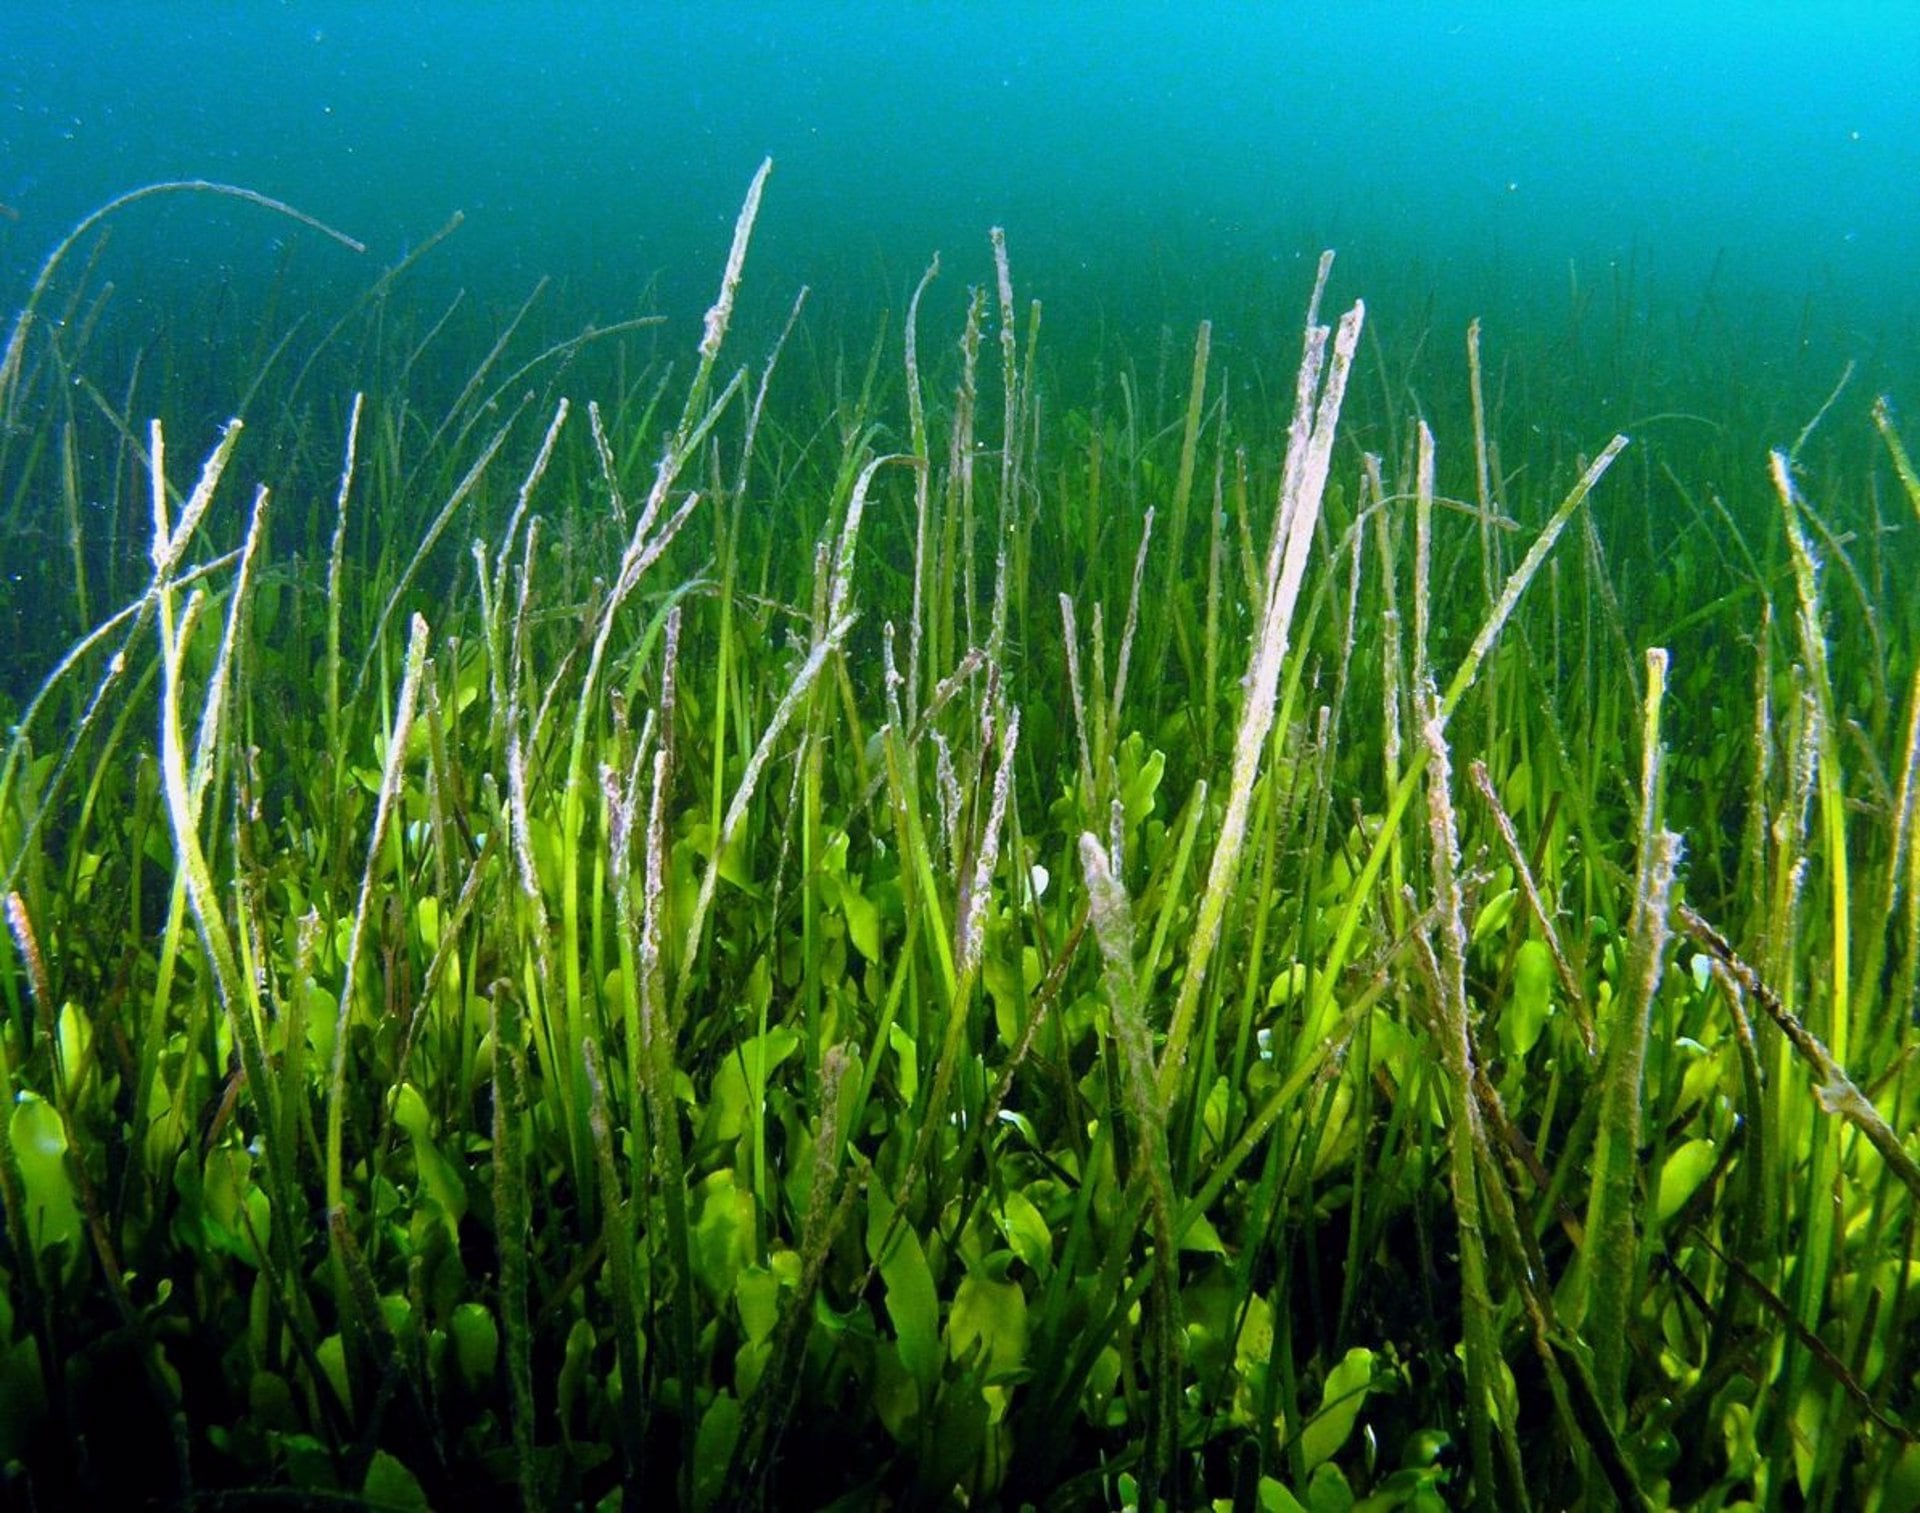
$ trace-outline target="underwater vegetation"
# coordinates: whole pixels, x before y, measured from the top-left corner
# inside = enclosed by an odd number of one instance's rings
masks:
[[[151,185],[90,216],[42,267],[0,361],[0,536],[9,558],[9,738],[1,768],[0,1480],[21,1507],[246,1504],[1314,1509],[1920,1507],[1915,986],[1920,964],[1920,488],[1889,403],[1842,389],[1789,446],[1594,433],[1571,446],[1507,413],[1474,326],[1462,359],[1464,435],[1438,439],[1322,262],[1266,417],[1199,331],[1166,371],[1060,397],[1000,232],[956,332],[922,329],[938,260],[863,357],[804,359],[805,297],[746,359],[735,310],[769,167],[761,166],[698,337],[644,316],[537,345],[517,311],[472,354],[406,293],[437,238],[378,276],[332,327],[206,342],[211,378],[165,347],[119,344],[89,260],[104,222],[160,192],[234,200],[233,215],[299,215],[231,185]]]

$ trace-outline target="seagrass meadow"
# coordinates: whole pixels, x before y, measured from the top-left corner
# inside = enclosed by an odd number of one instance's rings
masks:
[[[316,316],[188,292],[180,317],[131,340],[96,260],[157,210],[274,225],[312,266],[359,244],[276,198],[209,181],[151,183],[89,215],[19,292],[0,369],[5,748],[0,764],[0,1485],[16,1507],[1359,1508],[1920,1508],[1915,1012],[1920,956],[1920,487],[1889,395],[1829,372],[1811,407],[1737,396],[1714,418],[1667,406],[1668,339],[1587,301],[1579,361],[1481,324],[1381,331],[1331,256],[1301,266],[1271,348],[1220,353],[1207,323],[1134,349],[1047,325],[1000,230],[907,280],[900,308],[821,322],[803,288],[749,306],[755,232],[783,214],[769,164],[752,177],[703,322],[648,314],[554,330],[539,290],[491,318],[420,292],[452,223]],[[1688,362],[1732,367],[1728,333],[1696,328]]]

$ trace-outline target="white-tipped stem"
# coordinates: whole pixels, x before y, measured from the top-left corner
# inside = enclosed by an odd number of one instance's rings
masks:
[[[1096,794],[1092,764],[1092,737],[1088,726],[1079,656],[1076,618],[1072,598],[1062,591],[1059,595],[1068,676],[1070,705],[1074,718],[1078,742],[1080,778],[1084,803],[1090,806],[1094,803]]]
[[[645,846],[639,957],[639,1002],[645,1045],[658,1048],[665,1047],[664,1026],[667,1012],[662,953],[662,914],[666,885],[666,804],[673,773],[674,753],[673,731],[676,696],[680,612],[677,608],[669,614],[663,658],[659,748],[654,755]]]
[[[1004,228],[992,227],[989,234],[994,257],[1000,318],[999,336],[1002,354],[1004,403],[1001,492],[1000,499],[1002,541],[1014,526],[1018,420],[1021,399],[1016,351],[1016,319],[1009,259]]]
[[[1920,791],[1920,670],[1916,670],[1909,688],[1905,748],[1894,811],[1895,823],[1888,861],[1889,869],[1886,892],[1890,907],[1898,901],[1901,892],[1900,881],[1914,829],[1916,793]]]
[[[559,401],[534,460],[523,479],[502,535],[498,549],[504,575],[504,562],[512,548],[515,536],[529,509],[531,496],[548,467],[561,430],[570,412],[570,402],[564,395]]]
[[[1429,683],[1429,653],[1431,609],[1432,522],[1436,483],[1435,441],[1424,419],[1419,422],[1416,470],[1416,506],[1414,584],[1414,620],[1410,688],[1423,690]]]
[[[1470,322],[1467,334],[1469,380],[1475,447],[1476,514],[1479,528],[1483,590],[1489,603],[1493,602],[1497,570],[1496,545],[1493,522],[1497,512],[1494,499],[1480,346],[1481,324],[1477,317]]]
[[[924,403],[917,361],[917,318],[922,297],[939,271],[939,258],[936,253],[910,299],[904,335],[904,359],[907,377],[910,436],[913,453],[922,463],[915,480],[915,531],[912,597],[908,631],[906,685],[906,710],[908,725],[902,726],[903,734],[917,718],[921,671],[920,659],[923,637],[931,513],[931,471]]]
[[[227,619],[211,673],[196,742],[192,771],[192,798],[196,820],[203,806],[206,789],[212,778],[222,722],[226,713],[232,666],[246,607],[254,563],[263,540],[270,494],[264,485],[257,487],[248,529],[230,595]]]
[[[169,578],[175,572],[186,547],[209,506],[244,424],[236,417],[228,422],[214,451],[207,458],[192,493],[183,505],[178,526],[170,526],[164,465],[164,436],[159,420],[152,421],[150,430],[151,446],[152,503],[154,534],[150,557],[158,577]]]
[[[904,735],[909,728],[901,704],[901,692],[905,679],[899,669],[896,654],[896,626],[890,618],[882,626],[882,646],[884,693],[889,722],[894,730]],[[878,783],[872,785],[872,791],[877,791]]]
[[[1333,436],[1364,317],[1364,306],[1358,302],[1342,317],[1325,386],[1316,406],[1312,382],[1319,374],[1328,336],[1324,328],[1306,341],[1286,472],[1287,492],[1279,510],[1287,526],[1270,552],[1266,602],[1245,683],[1244,701],[1235,744],[1230,788],[1191,943],[1189,961],[1172,1017],[1160,1070],[1160,1094],[1164,1103],[1179,1085],[1180,1069],[1245,843],[1246,822],[1260,761],[1274,717],[1279,675],[1288,649],[1290,628],[1327,481]]]
[[[850,601],[856,546],[873,477],[882,466],[892,463],[920,466],[920,459],[910,453],[894,453],[872,458],[859,474],[852,492],[834,555],[826,621],[828,625],[836,624],[846,617]]]
[[[1660,796],[1663,790],[1660,716],[1666,681],[1667,653],[1659,647],[1646,651],[1647,688],[1643,710],[1638,852],[1622,991],[1608,1006],[1602,1028],[1603,1068],[1584,1246],[1576,1291],[1594,1347],[1593,1372],[1606,1411],[1618,1415],[1624,1402],[1630,1329],[1641,1270],[1637,1217],[1644,1074],[1652,1011],[1664,964],[1672,888],[1681,852],[1680,838],[1661,827]]]
[[[328,1088],[326,1166],[328,1212],[338,1210],[343,1200],[344,1184],[342,1163],[346,1066],[357,966],[365,936],[367,916],[388,826],[397,801],[425,660],[429,632],[426,620],[416,613],[412,618],[403,679],[387,749],[368,848],[349,934],[336,1017]]]
[[[1493,1489],[1492,1421],[1501,1425],[1503,1443],[1508,1443],[1513,1404],[1503,1388],[1481,1217],[1480,1178],[1475,1168],[1488,1143],[1474,1086],[1477,1076],[1466,982],[1468,932],[1461,886],[1457,822],[1451,800],[1451,761],[1431,684],[1415,692],[1428,759],[1425,772],[1436,921],[1441,947],[1427,962],[1437,989],[1436,1019],[1447,1082],[1449,1181],[1458,1225],[1466,1375],[1472,1409],[1469,1418],[1474,1485],[1482,1502]]]
[[[507,734],[508,793],[511,837],[521,891],[536,916],[536,934],[544,940],[546,919],[544,899],[533,859],[528,782],[526,768],[527,753],[534,743],[527,722],[522,694],[525,661],[524,630],[528,620],[532,557],[539,533],[537,517],[528,530],[526,558],[520,576],[515,623],[514,647],[510,665]]]
[[[1872,408],[1872,418],[1887,448],[1903,490],[1915,514],[1916,519],[1920,519],[1920,478],[1893,423],[1891,407],[1887,397],[1883,395],[1877,398]]]
[[[1120,714],[1127,687],[1131,651],[1137,627],[1142,584],[1155,518],[1155,510],[1150,505],[1144,513],[1140,540],[1134,565],[1129,598],[1106,723],[1110,731],[1117,732],[1120,725]]]
[[[1017,748],[1020,724],[1019,710],[1015,708],[1009,712],[992,787],[988,817],[974,861],[973,871],[958,913],[955,956],[963,980],[971,980],[979,968],[984,951],[985,921],[991,878],[997,867],[1002,832],[1011,791],[1014,754]]]
[[[832,655],[839,650],[855,618],[850,616],[830,627],[826,635],[814,644],[809,656],[783,696],[747,763],[718,832],[712,839],[712,846],[685,937],[680,961],[689,965],[697,960],[700,942],[717,884],[722,856],[738,837],[761,776],[783,732]],[[684,1000],[692,979],[684,972],[675,989],[676,1012]]]
[[[942,839],[949,859],[958,858],[962,848],[960,825],[964,807],[964,796],[958,779],[949,744],[941,732],[934,730],[930,736],[935,754],[935,779],[942,825]]]
[[[1471,685],[1525,591],[1551,551],[1569,518],[1587,497],[1629,441],[1625,435],[1616,435],[1596,458],[1547,522],[1507,581],[1500,596],[1447,689],[1437,715],[1443,729],[1462,696]]]
[[[343,572],[349,499],[356,466],[358,438],[364,405],[364,392],[356,392],[352,403],[336,505],[336,518],[329,551],[327,582],[327,718],[330,747],[336,752],[340,749],[339,702],[341,583]]]
[[[737,290],[743,273],[745,258],[767,179],[774,165],[770,157],[763,160],[752,180],[737,220],[719,295],[705,315],[699,352],[703,365],[709,367],[717,357],[730,321]]]
[[[590,429],[602,477],[608,488],[611,511],[616,522],[624,526],[628,517],[618,479],[616,463],[597,400],[590,400],[588,406]]]

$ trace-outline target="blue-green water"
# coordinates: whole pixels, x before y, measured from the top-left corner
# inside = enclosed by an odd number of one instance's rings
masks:
[[[368,242],[362,261],[246,208],[194,201],[140,209],[115,230],[118,312],[137,323],[223,278],[242,306],[297,238],[291,286],[312,295],[359,285],[462,209],[466,225],[423,269],[422,299],[458,287],[503,310],[550,275],[552,318],[612,318],[650,307],[691,322],[709,297],[743,187],[763,154],[777,163],[750,275],[747,311],[782,312],[801,282],[815,289],[815,329],[861,347],[938,249],[947,301],[989,274],[985,230],[1007,227],[1019,295],[1043,300],[1054,355],[1212,317],[1228,360],[1244,362],[1293,330],[1314,255],[1340,250],[1340,294],[1368,297],[1382,341],[1409,343],[1430,324],[1450,358],[1471,315],[1516,346],[1561,330],[1581,306],[1650,326],[1654,346],[1739,342],[1742,379],[1822,392],[1849,357],[1883,387],[1911,372],[1920,289],[1920,8],[1902,4],[754,5],[72,5],[13,0],[0,29],[0,287],[15,304],[47,248],[86,211],[115,193],[158,178],[218,178],[280,197]],[[1668,395],[1671,404],[1713,410],[1705,392]]]

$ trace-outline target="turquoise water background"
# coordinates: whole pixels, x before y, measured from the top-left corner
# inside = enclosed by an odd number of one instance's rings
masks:
[[[1671,402],[1710,410],[1733,344],[1741,381],[1817,398],[1848,359],[1895,392],[1913,375],[1920,297],[1920,6],[1905,4],[891,4],[632,5],[58,4],[9,0],[0,34],[0,296],[16,307],[42,256],[83,213],[116,193],[164,177],[221,179],[282,198],[368,242],[363,260],[255,209],[197,198],[138,207],[117,223],[108,257],[120,320],[159,321],[224,285],[240,316],[271,280],[319,303],[357,288],[461,210],[466,224],[420,271],[426,304],[457,288],[501,317],[548,275],[547,313],[558,324],[657,309],[691,324],[710,298],[745,183],[764,154],[777,163],[749,274],[745,312],[776,319],[802,282],[814,289],[813,326],[861,350],[938,249],[948,270],[928,310],[929,330],[949,330],[967,284],[991,279],[986,228],[1007,228],[1019,297],[1042,299],[1054,356],[1216,320],[1216,348],[1231,362],[1290,348],[1316,253],[1339,249],[1338,297],[1367,296],[1382,340],[1410,343],[1430,327],[1453,361],[1465,320],[1484,316],[1490,340],[1522,345],[1586,317],[1646,327],[1648,347],[1690,373]]]

